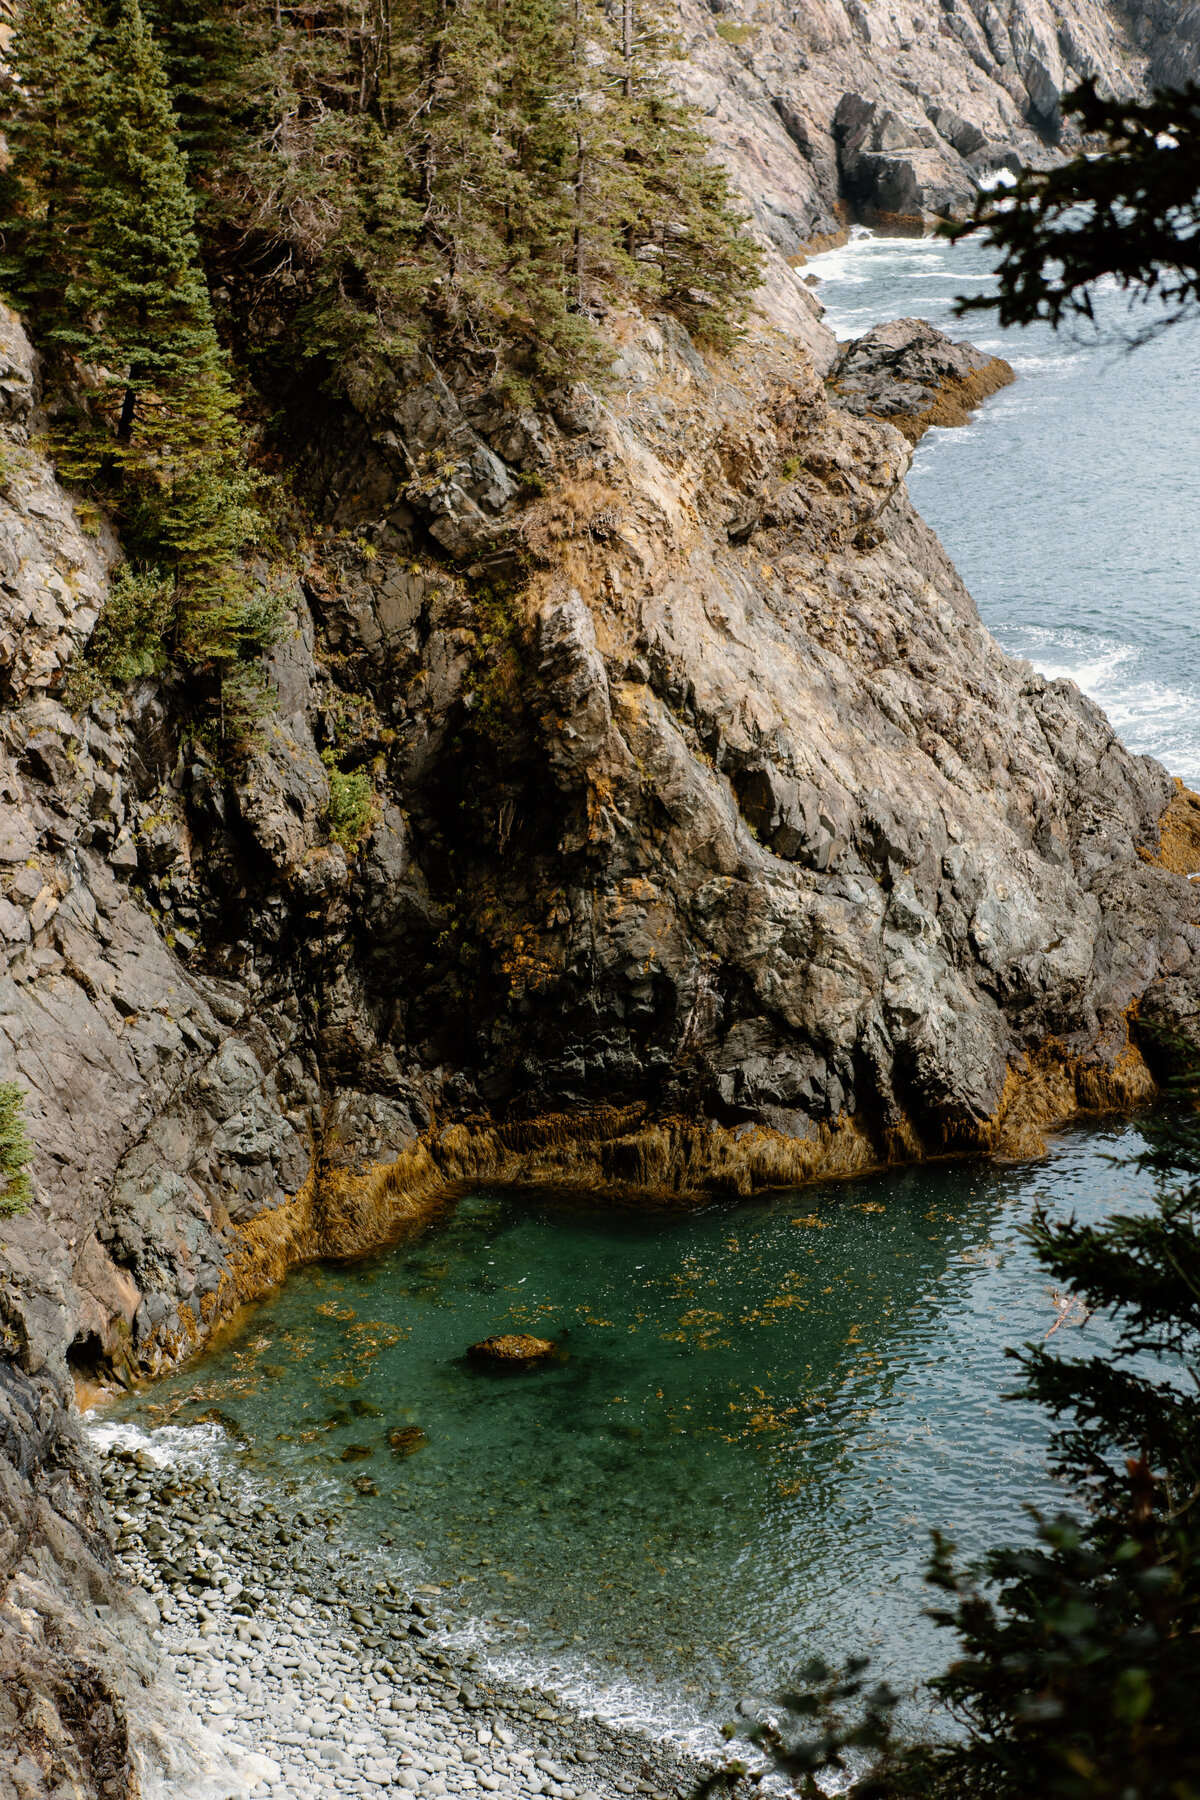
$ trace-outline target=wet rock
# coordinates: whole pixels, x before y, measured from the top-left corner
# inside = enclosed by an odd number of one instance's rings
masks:
[[[526,1334],[498,1334],[469,1347],[468,1354],[473,1360],[488,1365],[519,1368],[529,1367],[552,1360],[560,1353],[559,1346],[553,1341]]]
[[[413,1455],[426,1446],[429,1440],[426,1433],[420,1426],[392,1427],[387,1433],[387,1443],[398,1456],[405,1457]]]
[[[897,426],[915,444],[929,427],[962,425],[984,398],[1015,380],[1012,368],[1004,359],[987,355],[965,340],[955,342],[921,319],[902,319],[878,326],[844,348],[828,377],[830,393],[836,405],[857,416],[885,419]]]

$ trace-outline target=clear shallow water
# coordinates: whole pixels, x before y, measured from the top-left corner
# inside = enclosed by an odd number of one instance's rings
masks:
[[[1014,1381],[1004,1347],[1046,1334],[1060,1314],[1019,1233],[1035,1201],[1092,1218],[1149,1190],[1146,1179],[1105,1160],[1138,1147],[1135,1131],[1117,1128],[1063,1133],[1047,1162],[1007,1167],[968,1162],[901,1171],[691,1214],[636,1215],[598,1202],[478,1193],[418,1239],[364,1264],[298,1271],[276,1296],[252,1309],[221,1348],[108,1413],[178,1443],[178,1428],[218,1407],[233,1430],[216,1454],[294,1484],[309,1501],[345,1506],[344,1544],[448,1589],[462,1629],[503,1668],[545,1680],[618,1716],[685,1725],[727,1717],[737,1697],[774,1691],[807,1656],[865,1646],[896,1681],[912,1681],[945,1657],[938,1635],[920,1618],[929,1527],[942,1527],[968,1552],[1026,1533],[1025,1504],[1057,1502],[1045,1465],[1046,1426],[1033,1409],[998,1398]],[[483,1373],[463,1355],[469,1344],[500,1330],[529,1330],[561,1341],[561,1361],[520,1375]],[[419,1428],[420,1448],[398,1455],[386,1439],[392,1428]],[[362,1496],[352,1483],[366,1474],[379,1491]]]
[[[991,255],[980,242],[875,237],[864,231],[842,249],[811,259],[829,324],[843,340],[895,317],[918,316],[1009,360],[1019,380],[987,401],[968,427],[928,432],[918,448],[909,486],[918,509],[937,531],[1000,644],[1051,677],[1070,676],[1101,705],[1128,746],[1155,756],[1194,787],[1200,780],[1200,319],[1177,325],[1130,354],[1121,341],[1159,316],[1156,309],[1128,306],[1116,292],[1099,297],[1100,335],[1038,326],[1002,331],[988,314],[954,320],[953,297],[987,288]]]

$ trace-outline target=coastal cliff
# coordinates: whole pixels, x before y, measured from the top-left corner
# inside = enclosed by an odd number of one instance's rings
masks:
[[[1061,94],[1087,76],[1117,95],[1137,93],[1147,82],[1194,78],[1200,53],[1194,9],[1106,7],[1093,1],[936,0],[936,4],[806,0],[799,6],[752,0],[681,0],[677,17],[687,56],[677,78],[732,175],[770,257],[763,305],[773,320],[809,340],[818,361],[827,353],[806,326],[808,295],[797,275],[809,251],[838,240],[853,216],[894,228],[917,228],[932,216],[963,216],[982,182],[1025,165],[1040,166],[1074,142],[1060,108]]]
[[[851,209],[912,219],[966,207],[979,179],[1012,159],[1054,154],[1058,92],[1078,73],[1140,83],[1147,34],[1096,8],[847,7],[680,9],[684,87],[700,107],[771,251],[761,319],[729,355],[702,354],[673,319],[614,314],[606,322],[613,378],[522,412],[455,367],[403,363],[390,390],[292,422],[291,453],[306,506],[288,547],[288,632],[269,660],[276,702],[247,757],[225,760],[181,731],[168,690],[146,678],[72,710],[69,676],[94,627],[120,546],[58,483],[39,443],[37,363],[16,317],[3,317],[0,661],[1,1074],[21,1084],[35,1147],[33,1208],[0,1222],[0,1691],[0,1795],[132,1794],[158,1780],[178,1794],[212,1750],[180,1728],[155,1681],[148,1606],[120,1582],[69,1382],[130,1381],[180,1356],[299,1259],[364,1251],[428,1215],[467,1181],[621,1186],[678,1205],[924,1156],[1036,1149],[1044,1125],[1152,1096],[1156,1022],[1193,1032],[1200,1003],[1200,808],[1156,762],[1128,754],[1091,701],[1002,656],[903,485],[914,439],[1006,378],[938,340],[836,347],[797,271],[807,247],[843,230]],[[373,813],[361,837],[336,829],[327,752],[370,779]]]
[[[300,1257],[365,1249],[462,1180],[615,1182],[685,1202],[928,1154],[1035,1146],[1039,1125],[1084,1109],[1136,1103],[1154,1091],[1133,1017],[1191,1018],[1199,941],[1186,831],[1164,859],[1162,829],[1183,805],[1166,771],[1125,751],[1089,700],[1001,655],[902,484],[911,445],[893,425],[846,408],[786,339],[764,328],[725,358],[704,360],[669,319],[616,324],[618,390],[578,394],[571,416],[523,422],[526,461],[547,471],[533,494],[431,369],[421,368],[357,453],[363,463],[405,422],[413,456],[453,440],[457,474],[426,496],[428,531],[453,554],[415,564],[395,521],[308,543],[289,636],[273,658],[280,706],[235,776],[182,748],[150,683],[75,718],[51,695],[52,674],[94,617],[100,546],[53,525],[59,576],[12,606],[6,734],[9,964],[1,1026],[39,1148],[37,1205],[4,1231],[27,1276],[61,1265],[76,1370],[151,1368],[193,1345],[222,1313]],[[336,730],[376,783],[376,816],[357,852],[330,838],[328,771],[318,749]],[[70,517],[69,504],[30,448],[7,502],[21,530]],[[338,480],[363,480],[347,453]]]

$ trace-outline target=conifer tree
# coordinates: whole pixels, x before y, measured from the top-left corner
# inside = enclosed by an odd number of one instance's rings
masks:
[[[513,396],[558,385],[596,368],[600,347],[593,321],[611,304],[638,298],[676,311],[693,327],[719,339],[735,330],[758,278],[759,258],[687,109],[670,94],[660,68],[674,46],[640,0],[614,12],[597,0],[399,0],[365,9],[330,0],[315,38],[284,20],[278,31],[257,11],[260,52],[245,92],[246,137],[224,195],[229,226],[238,225],[243,268],[224,263],[231,286],[253,286],[257,297],[278,277],[277,304],[296,325],[288,337],[363,397],[372,370],[386,388],[388,357],[423,344],[442,354],[464,354]]]
[[[94,488],[114,513],[130,557],[145,573],[123,587],[119,610],[123,619],[137,596],[152,610],[129,626],[140,645],[165,612],[169,617],[166,649],[185,664],[213,666],[215,674],[257,651],[271,634],[272,621],[246,600],[239,556],[258,527],[226,360],[217,339],[194,226],[194,206],[160,55],[137,0],[121,0],[108,31],[95,33],[72,0],[28,0],[16,48],[19,77],[29,79],[29,107],[13,171],[27,228],[18,233],[12,288],[28,305],[44,292],[52,303],[30,313],[35,332],[92,372],[87,401],[59,432],[56,448],[62,474]],[[57,229],[63,205],[69,206],[69,231]]]
[[[1107,1325],[1106,1341],[1073,1358],[1043,1343],[1014,1352],[1025,1376],[1020,1396],[1038,1401],[1056,1421],[1052,1462],[1073,1508],[1036,1521],[1036,1542],[993,1550],[974,1570],[956,1564],[952,1547],[938,1538],[928,1576],[944,1598],[931,1616],[960,1639],[957,1658],[930,1684],[959,1725],[938,1739],[904,1745],[893,1728],[894,1696],[879,1687],[851,1722],[835,1716],[848,1700],[863,1705],[865,1660],[859,1658],[820,1690],[785,1698],[807,1725],[795,1738],[771,1725],[756,1733],[780,1766],[816,1796],[815,1774],[850,1767],[847,1751],[874,1751],[873,1766],[845,1789],[852,1800],[1196,1800],[1200,1793],[1200,1357],[1200,1119],[1194,1082],[1182,1091],[1180,1111],[1148,1128],[1149,1149],[1135,1161],[1157,1172],[1158,1190],[1151,1205],[1089,1225],[1036,1216],[1029,1233],[1042,1269]]]
[[[35,316],[43,345],[65,332],[72,337],[66,293],[85,241],[86,215],[82,202],[82,165],[90,112],[93,27],[77,0],[28,0],[17,15],[6,57],[13,76],[7,128],[9,158],[0,179],[0,226],[4,247],[0,276],[19,307]]]

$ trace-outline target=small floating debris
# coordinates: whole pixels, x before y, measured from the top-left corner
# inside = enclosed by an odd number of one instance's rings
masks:
[[[560,1346],[554,1341],[527,1334],[498,1334],[469,1347],[468,1354],[472,1359],[488,1364],[510,1367],[527,1367],[547,1361],[561,1354]]]

